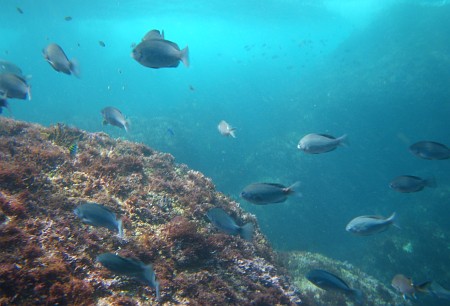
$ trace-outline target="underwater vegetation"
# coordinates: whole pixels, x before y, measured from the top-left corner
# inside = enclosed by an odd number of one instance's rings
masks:
[[[157,302],[154,288],[144,285],[135,278],[115,274],[96,261],[97,256],[103,253],[113,253],[152,266],[160,286],[161,304],[220,305],[293,305],[300,302],[300,298],[276,262],[276,256],[258,227],[255,217],[242,211],[236,203],[217,191],[211,181],[199,172],[191,170],[184,165],[176,165],[171,155],[157,152],[142,144],[112,139],[104,133],[89,133],[60,124],[48,128],[0,117],[0,305],[90,305],[94,304],[125,305],[153,304]],[[123,222],[124,238],[104,227],[96,227],[83,223],[73,212],[78,205],[87,202],[99,203],[119,216]],[[217,231],[206,217],[206,212],[215,206],[225,210],[239,226],[251,222],[255,229],[252,242]],[[69,147],[76,142],[78,149],[74,152]]]

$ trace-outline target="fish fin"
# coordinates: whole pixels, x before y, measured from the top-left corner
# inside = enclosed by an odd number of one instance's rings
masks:
[[[252,223],[249,222],[239,228],[239,235],[245,240],[251,242],[253,238],[254,227]]]
[[[156,274],[151,264],[149,264],[144,267],[144,277],[147,282],[148,280],[148,285],[155,289],[156,293],[156,297],[159,302],[160,298],[160,287],[159,283],[156,279]]]
[[[347,134],[345,134],[340,137],[336,139],[339,141],[339,145],[341,145],[345,147],[348,147],[349,145],[348,137]]]
[[[430,286],[432,285],[432,281],[425,281],[418,284],[414,284],[414,287],[417,291],[426,293],[430,293],[431,291]]]
[[[235,128],[231,128],[229,131],[229,135],[233,138],[236,138],[235,131],[236,129]]]
[[[69,62],[70,64],[70,70],[73,74],[75,76],[78,78],[80,78],[80,72],[79,65],[78,61],[74,58]]]
[[[124,128],[127,133],[129,132],[129,123],[127,120],[124,125]]]
[[[120,219],[117,221],[118,235],[120,238],[124,238],[123,225],[122,219]]]
[[[30,84],[27,88],[27,97],[30,102],[32,98],[31,91],[31,86]]]
[[[436,188],[437,186],[436,180],[435,177],[431,177],[427,179],[426,178],[425,184],[426,182],[426,186],[432,188]]]
[[[161,30],[161,36],[163,40],[165,39],[164,36],[164,30]]]
[[[189,49],[187,45],[183,50],[179,51],[181,52],[181,58],[180,58],[183,63],[186,67],[189,67],[190,64],[189,59]]]
[[[396,212],[393,212],[391,216],[385,220],[391,223],[391,224],[397,228],[401,229],[401,228],[398,224],[398,223],[396,219]],[[386,229],[387,231],[387,228]]]
[[[108,125],[108,122],[105,118],[102,122],[102,125]]]

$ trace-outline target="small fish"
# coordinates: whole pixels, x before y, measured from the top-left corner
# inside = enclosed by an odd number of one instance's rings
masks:
[[[64,17],[64,20],[67,21],[71,21],[72,19],[72,17],[71,16],[68,16]]]
[[[98,42],[101,47],[105,47],[106,45],[103,41],[99,40]]]
[[[195,91],[195,88],[191,85],[189,85],[189,89],[192,91]]]
[[[338,138],[329,135],[323,134],[317,134],[313,133],[305,136],[300,140],[297,146],[298,149],[306,153],[313,154],[317,154],[329,152],[334,150],[340,145],[347,145],[347,135],[344,135]]]
[[[128,132],[129,124],[120,110],[114,107],[107,107],[103,109],[102,108],[101,113],[103,117],[103,124],[110,124],[117,127],[125,129],[126,132]]]
[[[189,50],[186,46],[182,51],[176,43],[164,39],[163,35],[159,34],[159,30],[151,30],[146,34],[141,42],[133,48],[131,55],[137,62],[146,67],[158,69],[159,68],[171,68],[178,67],[180,60],[187,67],[189,67]]]
[[[69,146],[68,149],[71,157],[74,158],[76,156],[78,149],[78,144],[79,143],[75,142]]]
[[[4,98],[9,98],[26,99],[31,100],[31,87],[27,83],[26,79],[15,74],[9,73],[0,74],[0,95]]]
[[[58,45],[54,43],[50,43],[43,51],[43,55],[46,61],[57,71],[69,75],[73,74],[77,77],[79,77],[79,69],[78,64],[75,59],[69,60],[66,55],[62,48]]]
[[[416,298],[415,294],[418,292],[428,293],[430,292],[428,288],[432,283],[431,281],[426,281],[422,283],[418,284],[414,284],[411,278],[409,278],[401,274],[396,274],[393,278],[391,282],[392,287],[393,287],[399,292],[404,296],[402,297],[406,300],[409,296],[409,298]]]
[[[16,7],[17,12],[21,14],[24,14],[23,10],[19,7]]]
[[[169,135],[173,137],[174,135],[175,137],[175,133],[174,132],[171,128],[167,128],[167,131]]]
[[[312,283],[318,287],[325,290],[329,290],[340,291],[345,293],[352,294],[358,299],[362,299],[362,293],[360,290],[349,287],[347,283],[337,276],[327,271],[319,269],[313,269],[306,274],[306,278]]]
[[[405,175],[399,176],[395,178],[390,182],[389,186],[394,190],[403,193],[408,193],[417,192],[423,190],[425,187],[436,188],[437,186],[435,179],[433,177],[429,179],[424,179],[416,176]]]
[[[410,152],[414,155],[418,157],[423,159],[434,160],[442,160],[450,158],[450,149],[443,144],[431,141],[421,141],[416,143],[415,143],[409,147]]]
[[[388,229],[392,225],[396,225],[394,224],[396,213],[395,215],[395,211],[390,217],[386,218],[379,216],[360,216],[355,218],[348,223],[345,230],[354,234],[359,235],[366,236],[382,232]]]
[[[85,223],[95,226],[101,227],[105,227],[111,230],[114,230],[118,232],[119,237],[123,238],[123,227],[121,219],[117,220],[115,214],[110,210],[104,206],[96,203],[91,203],[87,202],[89,203],[82,204],[76,207],[74,211],[75,215],[81,219]]]
[[[297,182],[288,187],[280,184],[272,183],[254,183],[246,186],[240,194],[240,197],[254,204],[261,205],[269,204],[274,203],[281,203],[286,201],[289,196],[293,196],[301,197],[301,193],[297,190],[300,186],[300,182]]]
[[[235,133],[236,128],[233,127],[229,125],[226,121],[222,120],[223,121],[220,121],[217,127],[220,134],[224,136],[231,136],[232,138],[236,138]]]
[[[157,299],[160,300],[160,290],[159,283],[156,279],[156,275],[151,264],[146,265],[142,262],[138,260],[131,258],[127,258],[111,253],[104,253],[97,256],[96,260],[102,264],[106,268],[112,272],[118,274],[123,275],[134,278],[151,287],[155,289]]]
[[[252,241],[253,233],[254,228],[252,223],[248,223],[242,226],[237,225],[234,219],[227,214],[223,209],[219,208],[211,208],[206,214],[208,218],[215,227],[221,231],[227,234],[231,235],[235,235],[239,234],[242,238],[248,241]]]

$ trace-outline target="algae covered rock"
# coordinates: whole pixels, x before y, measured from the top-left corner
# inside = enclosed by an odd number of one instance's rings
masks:
[[[409,301],[403,300],[402,296],[394,291],[389,284],[384,284],[348,263],[335,260],[317,253],[303,252],[287,252],[280,255],[280,259],[291,275],[294,286],[299,289],[303,302],[309,305],[338,305],[342,306],[365,305],[369,306],[384,305],[411,305]],[[363,294],[359,298],[352,294],[346,294],[341,291],[324,290],[311,283],[305,276],[310,271],[314,269],[322,269],[334,274],[346,282],[348,286],[354,289],[360,290]]]
[[[127,258],[133,258],[147,264],[152,264],[161,288],[161,304],[218,305],[291,305],[300,303],[299,296],[277,266],[274,253],[259,230],[254,216],[243,212],[236,203],[217,191],[210,179],[184,165],[175,164],[172,155],[157,152],[144,145],[111,138],[103,133],[89,133],[60,124],[48,128],[0,117],[0,304],[11,305],[147,305],[157,303],[154,289],[132,278],[119,276],[102,267],[95,259],[99,254],[111,252]],[[78,204],[86,202],[100,203],[114,213],[123,221],[124,239],[108,229],[85,224],[72,212]],[[240,225],[250,222],[255,226],[254,240],[250,242],[218,232],[204,215],[213,207],[221,207]]]

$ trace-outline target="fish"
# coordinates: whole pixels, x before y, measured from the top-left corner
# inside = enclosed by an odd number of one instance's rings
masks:
[[[253,233],[254,228],[252,223],[249,222],[242,226],[237,225],[234,219],[226,213],[223,209],[219,208],[212,208],[207,212],[206,216],[217,229],[227,234],[232,235],[240,235],[243,239],[248,241],[252,241]]]
[[[99,42],[98,42],[101,47],[105,47],[106,45],[103,41],[99,40]]]
[[[346,231],[350,232],[357,235],[366,236],[376,234],[384,231],[388,229],[391,225],[395,225],[395,221],[396,213],[394,212],[390,217],[386,218],[379,216],[360,216],[353,219],[348,223],[346,227]]]
[[[416,298],[415,294],[418,292],[427,293],[431,292],[427,289],[431,286],[432,282],[430,281],[426,281],[418,284],[414,284],[411,278],[409,278],[401,274],[396,274],[393,278],[391,282],[392,287],[402,294],[402,295],[405,300],[408,298]]]
[[[127,258],[111,253],[104,253],[97,256],[96,261],[101,263],[107,269],[114,273],[134,278],[151,287],[155,289],[157,299],[160,300],[160,287],[159,283],[156,279],[156,275],[153,268],[151,264],[147,265],[140,261],[132,258]]]
[[[160,35],[158,30],[151,30],[146,34],[141,42],[133,48],[131,55],[137,62],[146,67],[157,69],[160,68],[171,68],[178,67],[180,60],[187,67],[189,67],[189,50],[187,46],[181,50],[177,44],[163,38],[163,35]]]
[[[26,79],[19,76],[15,74],[9,73],[0,74],[0,96],[4,98],[9,98],[26,99],[31,100],[31,87],[27,83]]]
[[[167,131],[169,135],[173,137],[174,135],[175,137],[175,133],[174,132],[171,128],[167,128]]]
[[[222,120],[223,121],[220,121],[217,127],[220,134],[224,136],[231,136],[232,138],[236,138],[235,133],[236,128],[233,127],[229,125],[226,121]]]
[[[423,159],[432,160],[444,160],[450,158],[450,149],[445,145],[437,142],[429,141],[420,141],[413,144],[409,147],[409,151],[415,156]]]
[[[306,274],[306,278],[312,283],[318,287],[325,290],[340,291],[345,293],[354,295],[358,300],[362,298],[362,291],[358,289],[354,289],[349,286],[346,282],[337,276],[327,271],[319,269],[313,269]]]
[[[106,107],[100,111],[103,117],[103,124],[110,124],[117,127],[125,129],[126,132],[128,132],[129,124],[120,110],[114,107]]]
[[[302,196],[298,189],[301,183],[300,182],[296,182],[288,187],[280,184],[274,183],[254,183],[246,186],[240,194],[240,197],[253,204],[262,205],[276,203],[281,203],[286,201],[289,196],[293,196],[300,197]]]
[[[76,155],[78,151],[78,144],[79,143],[75,142],[73,143],[68,147],[69,151],[71,157],[74,158]]]
[[[77,77],[81,76],[80,75],[78,64],[74,58],[70,61],[61,47],[55,43],[50,43],[47,47],[43,49],[43,55],[46,61],[52,66],[54,70],[69,75],[73,74]]]
[[[64,17],[64,20],[67,21],[71,21],[72,19],[72,17],[71,16],[68,16]]]
[[[324,134],[318,134],[312,133],[303,137],[298,143],[297,148],[302,151],[309,154],[317,154],[329,152],[335,150],[338,146],[343,145],[347,145],[347,135],[345,134],[338,138],[336,138],[330,135]]]
[[[4,60],[0,60],[0,74],[8,73],[13,74],[24,79],[26,79],[26,78],[23,74],[22,70],[16,65],[10,62]]]
[[[436,182],[434,177],[428,179],[424,179],[416,176],[404,175],[403,176],[399,176],[395,178],[390,182],[389,187],[394,190],[403,193],[408,193],[417,192],[422,190],[426,187],[432,188],[436,188],[437,186]]]
[[[23,10],[19,7],[16,7],[17,12],[21,14],[24,14]]]
[[[84,223],[99,227],[104,227],[114,231],[117,231],[120,238],[123,238],[123,225],[121,219],[117,219],[115,214],[108,208],[100,204],[87,202],[76,207],[74,210],[75,215],[83,221]]]

